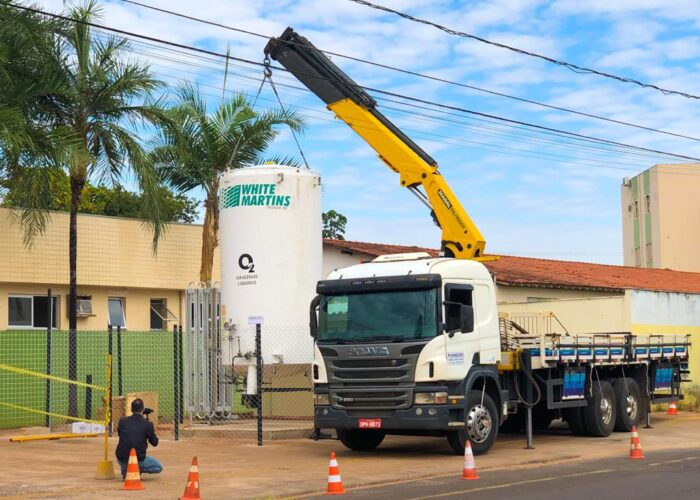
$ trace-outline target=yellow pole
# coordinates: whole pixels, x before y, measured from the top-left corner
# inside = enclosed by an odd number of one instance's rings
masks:
[[[111,402],[112,370],[112,355],[108,353],[107,360],[107,383],[105,389],[105,403],[104,422],[105,426],[104,437],[104,459],[98,462],[96,476],[97,479],[114,479],[113,462],[108,459],[108,442],[109,428],[108,430],[111,414]]]
[[[112,354],[108,354],[107,361],[107,381],[105,393],[105,422],[104,445],[104,460],[108,460],[108,428],[111,417],[111,399],[112,377]]]

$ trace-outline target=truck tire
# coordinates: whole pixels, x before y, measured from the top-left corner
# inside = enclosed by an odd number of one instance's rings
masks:
[[[378,430],[341,429],[337,429],[337,433],[339,439],[345,447],[354,451],[370,451],[376,449],[384,439],[386,435],[384,431]]]
[[[573,434],[577,436],[587,436],[588,434],[585,427],[583,418],[582,407],[576,407],[572,408],[564,409],[564,418],[568,424]]]
[[[592,397],[588,401],[588,406],[583,407],[582,411],[584,424],[587,432],[590,436],[597,437],[608,437],[612,432],[616,421],[617,407],[614,389],[610,383],[604,380],[598,381],[597,380],[592,383]]]
[[[621,432],[630,432],[634,426],[639,424],[643,410],[642,406],[641,393],[638,383],[633,379],[628,377],[624,378],[620,377],[614,382],[613,387],[617,403],[617,416],[615,422],[614,430]]]
[[[466,440],[469,438],[474,455],[485,454],[491,448],[498,434],[499,420],[498,408],[493,400],[487,393],[483,393],[483,406],[482,402],[482,390],[471,390],[468,394],[466,400],[466,408],[464,417],[465,427],[459,430],[447,433],[447,441],[455,454],[460,455],[464,454]]]

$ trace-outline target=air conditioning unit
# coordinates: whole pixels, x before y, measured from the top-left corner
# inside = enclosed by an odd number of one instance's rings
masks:
[[[628,177],[624,177],[623,180],[622,185],[625,187],[631,187],[632,183],[630,178]]]
[[[93,316],[92,309],[92,299],[77,299],[77,306],[76,310],[77,312],[77,316],[82,317]]]

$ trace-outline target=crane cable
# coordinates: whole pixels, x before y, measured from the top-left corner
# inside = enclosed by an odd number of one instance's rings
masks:
[[[287,112],[282,102],[272,78],[271,61],[266,55],[263,61],[264,67],[263,71],[265,76],[262,81],[263,85],[266,78],[269,82],[271,87],[278,101],[280,108],[285,115]],[[307,169],[310,169],[309,165],[297,136],[292,126],[288,125],[301,157]],[[262,89],[262,84],[258,93],[259,94]]]

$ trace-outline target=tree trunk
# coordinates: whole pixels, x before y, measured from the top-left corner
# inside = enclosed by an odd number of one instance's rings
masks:
[[[77,342],[77,222],[78,206],[85,181],[80,178],[71,178],[71,199],[69,233],[69,271],[70,275],[69,292],[69,317],[68,354],[68,379],[77,380],[78,355]],[[68,416],[78,417],[77,392],[77,386],[69,383],[68,390]]]
[[[219,217],[218,182],[216,182],[205,202],[206,209],[203,228],[200,276],[200,281],[204,282],[208,282],[212,280],[212,275],[214,255],[216,249],[218,245]]]

